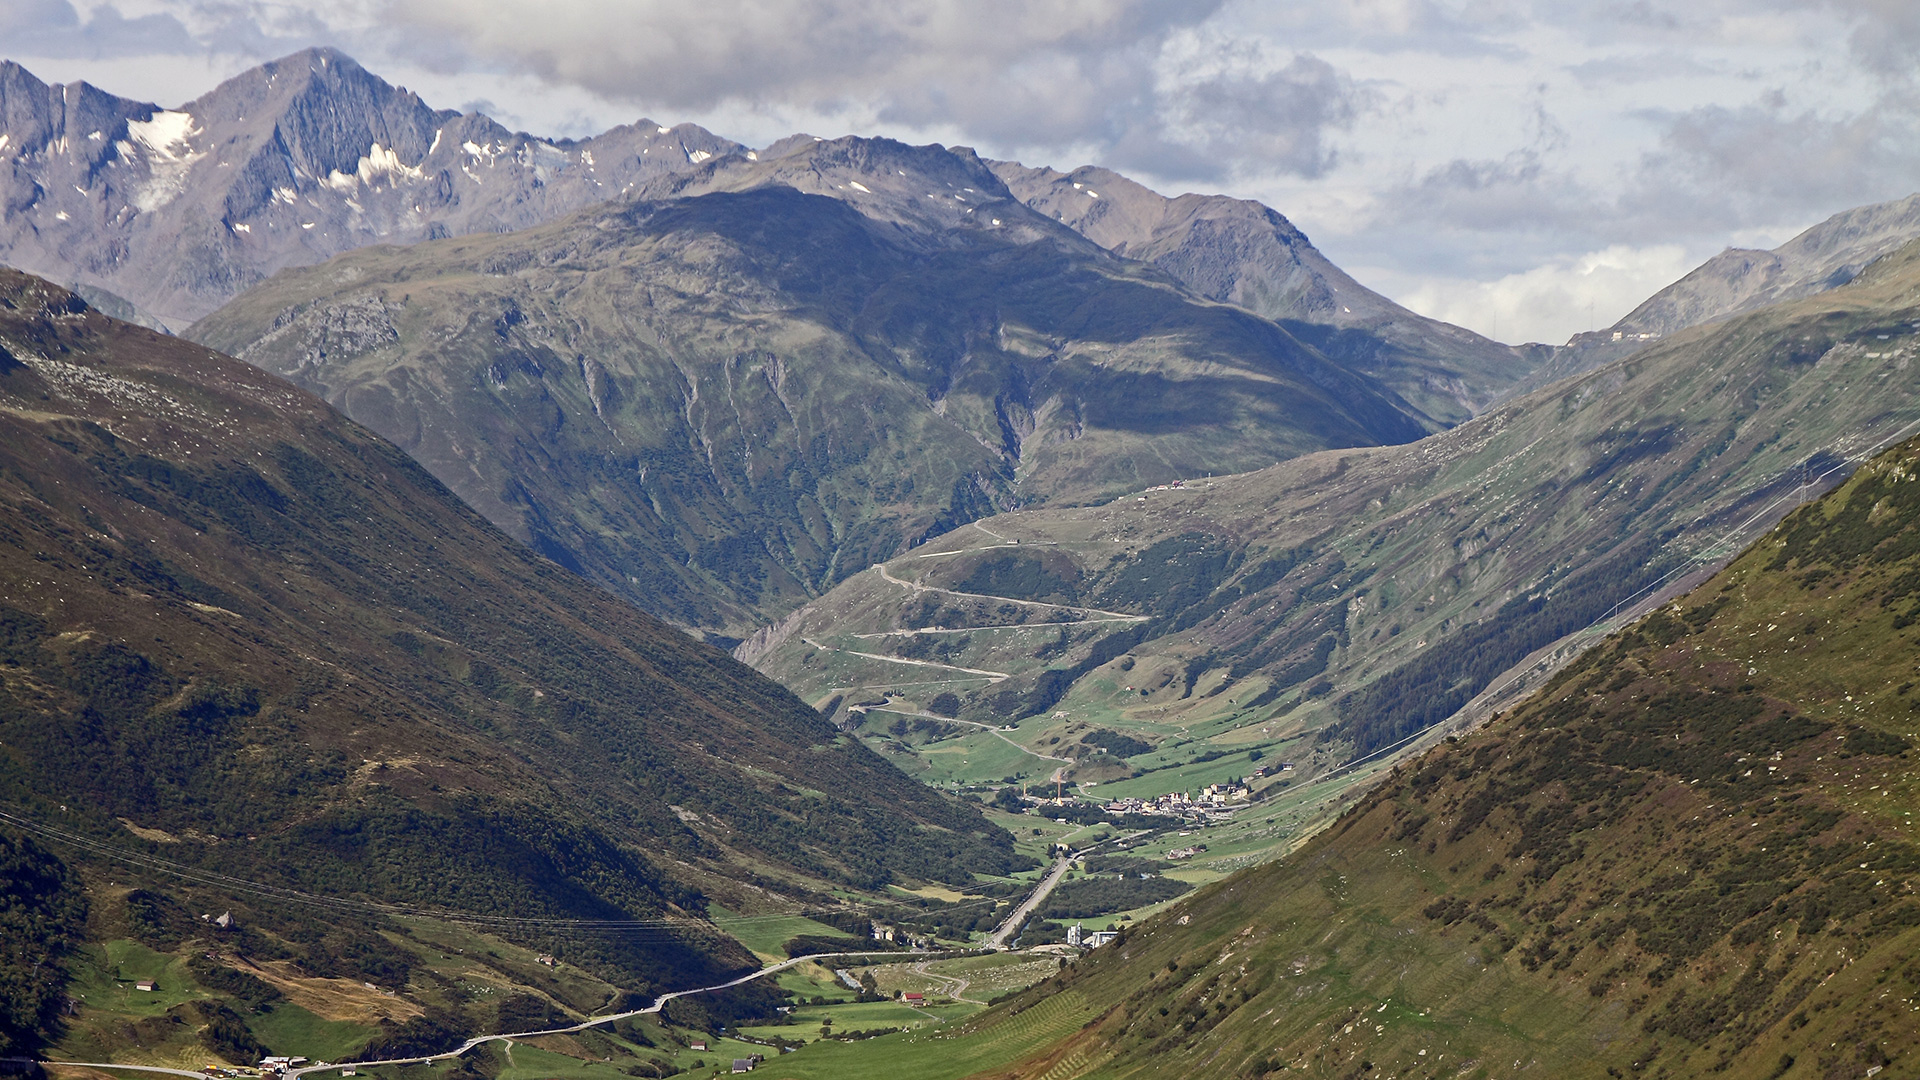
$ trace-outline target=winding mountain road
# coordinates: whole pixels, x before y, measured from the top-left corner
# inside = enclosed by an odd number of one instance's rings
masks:
[[[589,1018],[574,1024],[532,1031],[492,1034],[470,1038],[453,1050],[427,1055],[369,1061],[314,1064],[291,1069],[282,1074],[283,1080],[296,1080],[309,1074],[379,1066],[423,1064],[458,1058],[484,1043],[577,1033],[595,1027],[638,1016],[656,1014],[674,999],[739,986],[808,962],[861,957],[901,958],[899,950],[883,951],[854,951],[805,955],[776,963],[723,983],[661,994],[648,1007]],[[984,947],[990,951],[1005,950],[1007,942],[1032,912],[1042,905],[1073,864],[1080,851],[1060,857],[1043,880],[989,937]],[[215,1080],[210,1074],[197,1071],[118,1063],[40,1060],[38,1064],[48,1067],[64,1066],[163,1074],[199,1080]],[[924,960],[915,969],[932,978],[955,983],[950,995],[959,1001],[970,980],[924,971]],[[30,1060],[6,1058],[0,1061],[25,1061]]]
[[[580,1023],[535,1031],[493,1034],[470,1038],[455,1049],[437,1054],[359,1062],[316,1064],[289,1069],[282,1075],[285,1080],[294,1080],[307,1074],[353,1068],[358,1069],[379,1066],[421,1064],[458,1058],[474,1048],[488,1042],[536,1038],[542,1036],[571,1034],[632,1017],[658,1013],[668,1002],[681,997],[735,987],[779,972],[806,962],[839,958],[878,956],[898,958],[901,954],[896,951],[824,953],[799,957],[764,967],[746,975],[720,984],[662,994],[645,1008],[590,1018]],[[212,1080],[208,1073],[148,1066],[88,1062],[40,1061],[43,1066],[72,1066],[167,1074],[204,1080]]]
[[[941,722],[976,727],[986,731],[1017,750],[1041,760],[1061,763],[1050,777],[1048,783],[1063,779],[1065,766],[1074,762],[1071,758],[1040,753],[1006,736],[1000,726],[974,721],[964,720],[923,712],[912,712],[902,709],[877,706],[872,710],[900,715],[924,718]]]
[[[883,563],[875,563],[872,567],[885,581],[903,587],[914,593],[929,592],[954,597],[985,600],[1041,609],[1079,612],[1091,618],[1099,618],[1104,621],[1149,622],[1148,616],[1064,604],[1018,599],[990,594],[969,593],[928,585],[894,576]]]
[[[992,682],[1002,681],[1010,677],[1009,673],[967,668],[959,666],[846,649],[841,649],[825,645],[810,638],[802,637],[801,642],[822,651],[837,652],[883,662],[919,667],[961,672],[985,678]]]

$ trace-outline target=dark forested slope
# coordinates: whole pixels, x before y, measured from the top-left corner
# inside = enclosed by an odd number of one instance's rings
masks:
[[[229,357],[105,318],[46,282],[8,271],[0,281],[0,809],[93,846],[55,848],[82,869],[115,853],[327,897],[548,924],[501,924],[630,989],[738,970],[750,957],[704,921],[708,896],[737,910],[834,884],[866,890],[896,879],[958,878],[1012,864],[1008,838],[973,811],[907,779],[776,685],[509,541],[394,448],[302,392]],[[189,882],[121,867],[115,878],[189,890],[203,904],[246,903],[254,887]],[[651,931],[567,939],[553,920],[650,920]],[[286,934],[325,931],[283,905]]]

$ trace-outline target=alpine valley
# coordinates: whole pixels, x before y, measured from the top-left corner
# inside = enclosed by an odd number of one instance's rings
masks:
[[[428,104],[327,48],[264,64],[175,109],[0,69],[0,568],[0,1065],[91,1080],[134,1066],[183,1074],[601,1080],[757,1070],[808,1078],[1827,1077],[1920,1075],[1915,623],[1920,614],[1920,197],[1842,212],[1772,252],[1728,250],[1602,330],[1560,346],[1506,345],[1416,314],[1358,284],[1275,209],[1223,196],[1164,196],[1114,171],[986,160],[969,148],[799,135],[751,148],[690,125],[641,120],[584,140],[549,140]]]

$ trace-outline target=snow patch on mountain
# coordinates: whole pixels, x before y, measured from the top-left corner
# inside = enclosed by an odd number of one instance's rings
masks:
[[[127,125],[129,139],[117,145],[123,159],[131,157],[138,150],[143,151],[150,173],[150,179],[137,189],[133,201],[139,212],[151,213],[173,201],[185,190],[187,176],[193,164],[206,154],[192,150],[190,140],[202,131],[191,114],[184,111],[158,111],[145,121],[129,121]]]

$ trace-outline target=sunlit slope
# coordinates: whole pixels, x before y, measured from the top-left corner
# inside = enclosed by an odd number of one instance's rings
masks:
[[[1007,506],[1104,499],[1138,484],[1248,469],[1324,448],[1408,441],[1435,427],[1372,378],[1348,371],[1262,318],[1190,296],[1160,272],[1113,256],[1016,202],[979,161],[936,148],[846,139],[707,173],[683,195],[618,205],[526,232],[365,251],[272,279],[194,327],[191,335],[301,383],[401,445],[498,526],[654,612],[688,625],[740,636],[922,537]]]
[[[1587,654],[1509,715],[1408,763],[1302,852],[1207,888],[976,1024],[1070,996],[1096,1021],[1047,1049],[977,1073],[982,1077],[1540,1076],[1799,1077],[1905,1075],[1920,1050],[1920,789],[1915,658],[1920,625],[1920,441],[1909,441],[1865,467],[1839,491],[1800,511],[1716,577]]]
[[[989,518],[854,578],[742,647],[738,654],[817,704],[873,702],[892,692],[894,709],[921,711],[941,691],[957,695],[962,719],[1022,723],[1017,739],[1037,748],[1076,725],[1105,725],[1156,743],[1161,753],[1130,763],[1148,769],[1203,751],[1276,747],[1310,771],[1393,745],[1448,717],[1529,655],[1732,553],[1789,510],[1845,475],[1845,461],[1920,423],[1920,340],[1914,333],[1920,266],[1909,251],[1838,290],[1676,336],[1629,360],[1548,389],[1413,445],[1317,454],[1250,474],[1201,480],[1085,508],[1023,511]]]
[[[737,971],[753,960],[705,921],[708,897],[739,913],[821,899],[819,891],[1005,871],[1014,861],[1008,838],[976,812],[907,779],[772,682],[506,539],[392,446],[283,381],[198,346],[111,321],[38,279],[0,275],[0,810],[78,836],[93,847],[56,849],[90,868],[116,851],[324,896],[496,919],[502,931],[633,990]],[[121,869],[108,880],[189,891],[194,911],[260,902],[251,888]],[[337,914],[275,907],[290,942]],[[635,931],[568,936],[568,920],[645,922]]]

